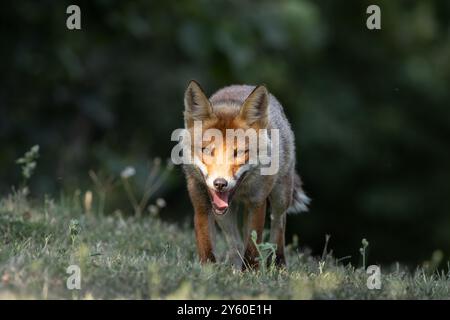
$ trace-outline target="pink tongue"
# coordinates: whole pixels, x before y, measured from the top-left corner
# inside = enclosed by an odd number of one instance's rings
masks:
[[[226,209],[228,206],[228,200],[229,192],[219,192],[213,191],[211,192],[212,194],[213,202],[217,208],[217,209],[222,210]]]

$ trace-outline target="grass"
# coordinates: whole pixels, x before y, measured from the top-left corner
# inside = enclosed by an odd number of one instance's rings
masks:
[[[166,223],[154,216],[126,217],[119,213],[108,216],[101,216],[83,213],[82,206],[64,198],[56,202],[48,198],[42,203],[30,204],[24,195],[16,194],[0,199],[0,299],[216,299],[422,299],[448,299],[450,295],[450,277],[448,273],[429,272],[419,268],[411,273],[399,267],[391,269],[383,267],[381,278],[382,285],[380,290],[369,290],[366,285],[368,275],[362,269],[340,263],[326,252],[322,258],[315,258],[299,251],[291,245],[288,249],[289,268],[285,269],[268,268],[264,271],[237,272],[225,262],[201,266],[197,260],[193,230],[188,226],[181,227]],[[81,290],[69,290],[66,286],[68,266],[74,264],[81,268]]]

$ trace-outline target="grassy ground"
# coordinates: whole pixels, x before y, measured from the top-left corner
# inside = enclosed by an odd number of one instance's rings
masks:
[[[419,268],[412,274],[397,267],[388,272],[386,268],[382,268],[382,288],[378,290],[369,290],[366,285],[368,275],[361,269],[339,263],[330,255],[320,259],[312,258],[290,246],[288,252],[289,266],[287,270],[270,269],[263,272],[234,272],[225,262],[201,267],[196,256],[193,230],[188,227],[181,228],[163,222],[156,217],[146,217],[139,219],[125,218],[118,214],[107,217],[83,214],[81,207],[66,200],[54,201],[46,199],[43,204],[30,205],[23,196],[8,196],[0,201],[0,299],[12,298],[117,299],[127,298],[134,299],[245,299],[249,298],[266,299],[365,299],[450,298],[450,274],[428,273]],[[81,290],[67,290],[67,267],[73,263],[81,267]]]

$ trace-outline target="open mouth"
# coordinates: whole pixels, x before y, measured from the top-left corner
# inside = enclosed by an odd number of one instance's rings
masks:
[[[246,175],[246,173],[244,173],[240,178],[233,189],[226,191],[220,192],[214,189],[208,188],[211,201],[214,212],[218,215],[223,215],[227,212],[232,200],[233,196]]]
[[[214,190],[210,189],[211,200],[213,208],[216,214],[222,215],[223,214],[227,211],[231,199],[230,195],[232,191],[219,192],[219,191]]]

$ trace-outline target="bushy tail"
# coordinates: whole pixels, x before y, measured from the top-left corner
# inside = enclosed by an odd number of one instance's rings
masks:
[[[295,172],[293,195],[291,204],[287,211],[287,213],[297,213],[304,212],[308,211],[308,206],[311,200],[310,199],[304,192],[302,186],[302,182],[300,176],[296,173]]]

